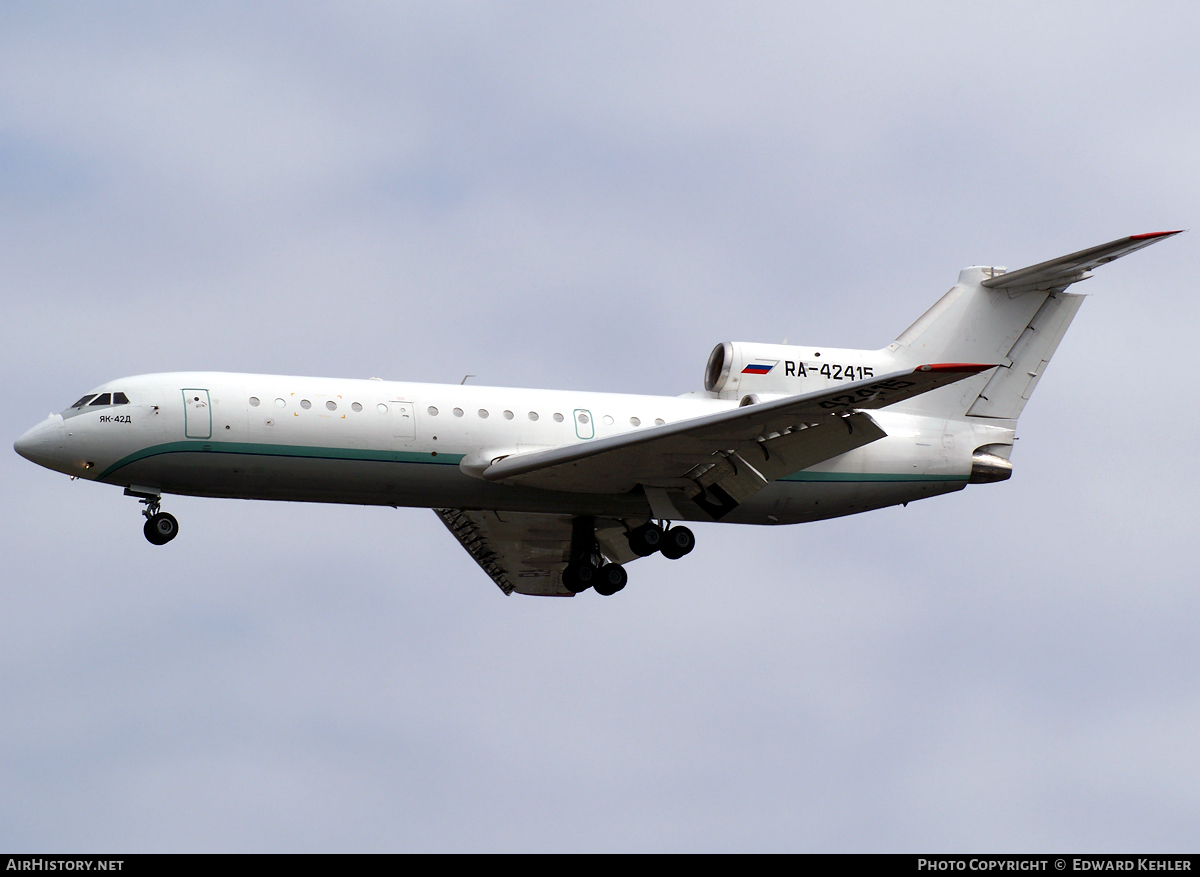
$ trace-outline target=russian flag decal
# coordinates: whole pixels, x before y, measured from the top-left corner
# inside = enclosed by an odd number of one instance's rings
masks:
[[[778,361],[768,361],[758,360],[749,364],[742,370],[741,374],[766,375],[778,364]]]

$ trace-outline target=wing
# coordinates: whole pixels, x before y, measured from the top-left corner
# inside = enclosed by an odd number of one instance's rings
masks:
[[[1063,289],[1073,283],[1091,277],[1090,272],[1095,268],[1181,232],[1177,231],[1167,231],[1130,236],[1018,270],[1004,273],[982,281],[984,287],[1021,292],[1040,290]]]
[[[451,509],[433,509],[472,557],[507,596],[513,593],[549,596],[575,596],[562,583],[562,571],[568,563],[572,530],[572,516],[494,511],[470,511]],[[626,530],[622,523],[614,519],[598,518],[596,524],[596,537],[602,552],[611,561],[624,564],[637,558],[623,538]]]
[[[647,488],[681,488],[714,518],[719,518],[772,481],[886,436],[865,410],[885,407],[994,367],[977,364],[937,364],[844,385],[836,389],[766,401],[658,427],[552,449],[499,457],[477,473],[484,480],[585,493],[625,493],[641,485]]]

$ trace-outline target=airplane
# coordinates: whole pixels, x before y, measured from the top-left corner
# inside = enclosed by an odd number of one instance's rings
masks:
[[[16,439],[14,449],[35,464],[78,478],[116,485],[143,504],[145,538],[162,546],[178,535],[178,521],[160,508],[163,494],[431,508],[504,594],[573,596],[590,588],[608,597],[627,585],[626,563],[657,552],[675,561],[694,549],[695,535],[682,521],[777,525],[822,520],[919,500],[1009,478],[1016,423],[1085,296],[1065,291],[1097,267],[1181,232],[1169,231],[1130,236],[1015,271],[990,265],[964,268],[954,286],[889,346],[876,350],[731,342],[717,344],[706,363],[703,389],[674,397],[210,372],[139,375],[104,383]]]

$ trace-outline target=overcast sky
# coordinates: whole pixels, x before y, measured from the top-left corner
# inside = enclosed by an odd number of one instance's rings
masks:
[[[698,549],[684,561],[640,560],[616,598],[504,598],[429,511],[165,498],[182,534],[166,548],[147,544],[135,500],[0,453],[0,848],[11,850],[444,851],[1195,851],[1200,812],[1200,681],[1195,370],[1199,236],[1193,231],[1096,271],[1083,307],[1021,421],[1011,481],[842,520],[785,528],[697,525]],[[1023,266],[1132,233],[1196,226],[1200,199],[1200,13],[1192,3],[816,4],[593,3],[75,4],[8,2],[0,6],[0,357],[8,387],[0,417],[6,442],[102,381],[145,372],[199,369],[478,383],[676,394],[700,388],[708,350],[724,339],[882,348],[974,264]]]

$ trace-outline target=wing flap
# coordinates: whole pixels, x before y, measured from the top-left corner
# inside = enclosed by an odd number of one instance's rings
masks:
[[[689,473],[701,492],[691,499],[715,519],[719,519],[773,481],[882,438],[887,435],[867,413],[859,412],[839,417],[827,417],[825,422],[805,426],[801,429],[763,441],[754,442],[751,449],[718,455],[719,462],[700,472]]]
[[[883,438],[887,435],[867,413],[859,412],[836,418],[831,418],[815,426],[758,443],[756,448],[762,459],[749,452],[746,459],[768,480],[773,481]]]
[[[1014,292],[1038,290],[1062,289],[1073,283],[1088,278],[1092,269],[1182,232],[1178,230],[1129,236],[1018,270],[1004,273],[981,282],[984,287],[996,289],[1006,289]]]

